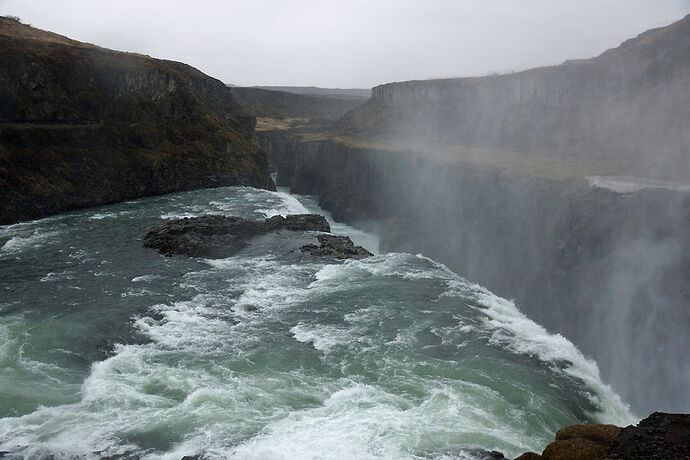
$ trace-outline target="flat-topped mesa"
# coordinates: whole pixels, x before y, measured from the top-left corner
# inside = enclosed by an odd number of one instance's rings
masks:
[[[246,114],[223,83],[185,64],[102,48],[30,27],[10,18],[0,18],[0,178],[0,225],[73,209],[117,202],[139,197],[207,187],[242,185],[275,189],[269,174],[266,156],[255,143],[255,118]]]
[[[372,100],[381,101],[437,101],[466,99],[474,95],[490,96],[511,98],[518,103],[538,99],[542,102],[560,98],[566,103],[573,94],[580,95],[614,88],[623,83],[645,86],[660,77],[659,72],[663,70],[665,82],[685,76],[689,65],[690,49],[687,44],[690,39],[690,14],[683,19],[668,26],[646,31],[622,43],[619,47],[608,50],[595,58],[569,60],[559,65],[541,67],[512,73],[470,77],[418,80],[388,83],[372,88]],[[626,89],[636,90],[635,86]],[[626,87],[617,89],[625,91]]]
[[[566,64],[562,67],[548,67],[512,74],[462,78],[399,82],[380,85],[372,89],[372,99],[381,102],[387,102],[410,103],[424,101],[454,101],[458,103],[477,104],[485,102],[518,103],[538,102],[543,103],[550,102],[566,102],[569,92],[576,88],[564,88],[560,81],[554,81],[554,76],[565,69],[574,70],[573,65]],[[467,105],[465,109],[472,110],[473,105]],[[481,108],[475,104],[474,109]]]

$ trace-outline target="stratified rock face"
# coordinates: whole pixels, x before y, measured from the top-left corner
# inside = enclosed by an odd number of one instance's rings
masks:
[[[0,225],[66,210],[189,189],[230,185],[244,185],[273,189],[274,185],[269,176],[265,154],[253,143],[255,119],[243,112],[224,84],[184,64],[154,59],[142,55],[112,51],[26,26],[7,18],[0,18]]]
[[[626,427],[609,447],[605,459],[645,460],[685,460],[690,459],[690,414],[671,414],[655,412],[635,426]]]
[[[185,255],[197,257],[220,258],[230,257],[247,245],[248,240],[253,237],[281,230],[301,232],[309,231],[330,232],[330,227],[324,216],[309,214],[301,215],[275,216],[262,221],[254,221],[232,216],[209,215],[198,217],[173,220],[149,232],[145,237],[144,245],[157,250],[166,256],[177,255]]]
[[[389,141],[420,146],[438,143],[521,152],[549,159],[574,159],[607,164],[621,175],[655,175],[681,181],[690,181],[690,129],[690,15],[667,27],[648,31],[593,59],[568,61],[558,66],[540,68],[512,74],[482,77],[390,83],[373,88],[370,100],[341,119],[333,128],[334,134],[359,139]]]

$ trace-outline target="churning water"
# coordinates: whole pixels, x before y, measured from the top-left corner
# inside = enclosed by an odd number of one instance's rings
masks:
[[[0,228],[0,450],[17,457],[95,458],[99,457],[180,459],[184,455],[204,454],[208,458],[268,459],[481,458],[480,451],[496,449],[510,455],[543,448],[560,426],[586,420],[626,424],[632,421],[626,407],[600,379],[597,367],[562,336],[552,335],[520,313],[513,304],[457,276],[442,265],[420,255],[393,253],[339,264],[328,261],[294,264],[267,248],[247,249],[228,259],[165,258],[141,245],[145,232],[168,219],[214,212],[257,219],[276,214],[320,212],[312,198],[238,187],[178,193],[60,215]],[[333,225],[333,233],[346,234],[372,251],[378,250],[373,237],[343,225]]]

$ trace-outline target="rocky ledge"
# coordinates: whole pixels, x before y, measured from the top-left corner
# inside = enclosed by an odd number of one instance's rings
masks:
[[[581,424],[564,427],[556,433],[555,441],[548,445],[541,455],[529,451],[514,460],[612,460],[616,459],[637,460],[690,460],[690,414],[672,414],[655,412],[643,420],[636,426],[622,428],[612,425],[590,424]]]
[[[209,215],[174,220],[152,230],[145,236],[144,246],[155,249],[166,256],[185,255],[196,257],[221,258],[228,257],[249,246],[251,241],[263,235],[285,231],[293,233],[318,232],[325,232],[314,237],[309,235],[295,239],[284,235],[282,239],[292,241],[294,245],[282,245],[281,251],[319,257],[329,257],[337,259],[361,258],[373,255],[364,248],[356,245],[347,237],[328,234],[331,228],[323,216],[312,214],[300,214],[302,215],[274,216],[261,221],[248,220],[233,216]]]
[[[356,246],[349,237],[326,234],[322,234],[317,236],[320,245],[308,244],[301,247],[301,251],[315,256],[324,257],[333,257],[337,259],[346,259],[353,258],[358,259],[372,256],[373,254],[361,246]]]

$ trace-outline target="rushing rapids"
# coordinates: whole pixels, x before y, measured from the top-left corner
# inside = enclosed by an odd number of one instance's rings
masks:
[[[430,459],[481,458],[482,452],[495,449],[510,455],[541,449],[561,426],[586,420],[624,425],[634,420],[625,405],[599,377],[597,366],[560,335],[552,335],[519,312],[515,305],[464,279],[423,255],[378,252],[375,237],[331,221],[332,232],[345,235],[377,255],[341,263],[331,260],[298,262],[281,258],[273,240],[246,248],[229,258],[212,260],[180,256],[169,258],[141,246],[145,232],[169,219],[213,213],[259,219],[279,214],[321,212],[312,198],[240,187],[229,187],[168,195],[64,214],[36,221],[0,227],[0,450],[17,457],[93,458],[111,456],[179,459],[185,455],[203,454],[209,458],[417,458]]]

